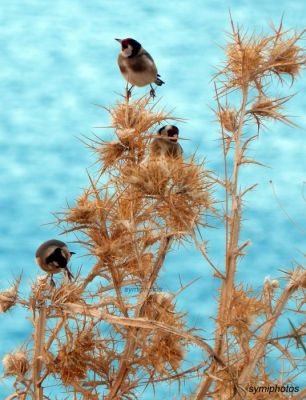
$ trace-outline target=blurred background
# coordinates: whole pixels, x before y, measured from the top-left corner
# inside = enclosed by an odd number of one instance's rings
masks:
[[[235,22],[249,31],[268,32],[270,23],[278,24],[284,13],[284,27],[300,30],[305,28],[306,2],[299,0],[285,1],[243,0],[229,1],[222,6],[211,0],[165,1],[146,2],[114,0],[57,0],[40,2],[35,0],[2,0],[0,6],[0,85],[1,99],[0,122],[1,159],[0,290],[6,289],[21,272],[23,277],[21,291],[28,294],[31,283],[40,272],[34,262],[35,249],[45,240],[53,237],[73,242],[74,236],[59,236],[60,232],[54,225],[45,225],[55,220],[52,213],[62,211],[68,204],[73,205],[75,199],[88,184],[87,168],[93,175],[97,169],[94,156],[80,140],[83,135],[90,136],[94,133],[104,139],[112,139],[112,131],[93,128],[110,124],[109,115],[96,105],[109,106],[120,100],[126,86],[117,66],[117,56],[120,48],[114,38],[134,37],[151,53],[166,84],[156,91],[161,105],[174,112],[175,116],[188,119],[179,126],[182,136],[191,140],[182,142],[186,156],[198,149],[198,158],[206,158],[206,167],[222,175],[223,164],[220,134],[211,108],[215,107],[212,77],[224,60],[223,47],[230,29],[229,8]],[[245,258],[240,263],[239,279],[259,291],[266,275],[275,278],[281,275],[280,269],[290,268],[302,259],[305,252],[305,178],[306,74],[290,90],[275,85],[274,94],[294,92],[296,96],[287,104],[287,112],[299,127],[295,129],[279,123],[268,123],[249,155],[271,168],[246,167],[242,178],[245,183],[258,183],[257,188],[247,196],[242,239],[250,239],[252,243]],[[194,278],[200,278],[177,299],[178,309],[189,312],[189,325],[204,329],[203,336],[211,337],[218,283],[210,268],[191,245],[173,249],[167,260],[158,285],[162,291],[176,291]],[[5,315],[0,315],[0,358],[26,341],[31,333],[31,324],[22,310],[16,308]],[[222,266],[224,252],[222,229],[215,229],[207,235],[209,252],[216,265]],[[72,270],[91,267],[93,260],[82,257],[84,250],[72,243],[70,249],[78,254],[73,259]],[[176,388],[161,385],[155,394],[139,394],[139,398],[148,399],[164,397],[172,399]],[[0,382],[0,398],[10,394],[10,383]],[[142,96],[148,89],[134,89],[134,96]],[[66,398],[55,386],[53,393],[59,399]],[[193,382],[187,382],[183,388],[186,393],[193,388]],[[284,320],[283,331],[289,332],[288,322]],[[272,192],[271,179],[277,196]],[[194,348],[194,357],[200,356]],[[217,228],[222,226],[216,221]]]

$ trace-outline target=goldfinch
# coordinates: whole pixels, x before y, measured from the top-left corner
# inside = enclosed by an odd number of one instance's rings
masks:
[[[156,138],[151,142],[150,149],[150,158],[159,158],[161,157],[178,159],[182,158],[183,150],[179,143],[177,143],[178,140],[179,130],[176,126],[172,125],[166,125],[158,130],[158,134],[161,137]]]
[[[46,272],[51,275],[51,283],[54,284],[52,277],[54,273],[65,272],[70,280],[74,277],[69,270],[67,266],[71,256],[76,253],[69,251],[67,246],[64,242],[57,240],[53,239],[45,242],[41,244],[38,248],[36,252],[36,262],[42,270]]]
[[[142,46],[139,42],[131,38],[127,38],[125,39],[116,39],[121,45],[121,51],[118,57],[118,64],[121,72],[126,81],[132,85],[128,90],[128,83],[127,86],[127,97],[131,97],[131,90],[133,86],[142,87],[148,85],[151,87],[150,94],[154,99],[155,95],[155,91],[152,86],[152,82],[159,86],[165,83],[160,78],[160,76],[157,71],[157,68],[152,57]]]

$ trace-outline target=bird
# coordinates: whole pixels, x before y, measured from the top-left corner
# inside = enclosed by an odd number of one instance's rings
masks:
[[[51,239],[41,244],[38,248],[36,252],[36,258],[35,260],[39,267],[46,272],[51,275],[51,284],[55,286],[53,279],[53,274],[61,272],[65,272],[67,275],[70,282],[73,277],[72,273],[70,271],[67,266],[71,256],[76,253],[69,251],[68,246],[63,242],[55,239]]]
[[[131,38],[127,38],[125,39],[116,39],[121,45],[121,51],[118,56],[118,64],[121,72],[127,83],[127,98],[131,97],[131,90],[134,86],[141,87],[148,85],[151,87],[150,96],[155,97],[155,91],[152,86],[152,82],[159,86],[166,83],[160,79],[160,75],[158,74],[156,65],[152,57],[142,46],[139,42]],[[129,82],[132,86],[128,89],[128,84]]]
[[[173,125],[166,125],[161,128],[157,132],[160,137],[155,138],[150,145],[150,158],[158,158],[163,157],[177,159],[181,159],[183,152],[182,148],[178,142],[179,129]]]

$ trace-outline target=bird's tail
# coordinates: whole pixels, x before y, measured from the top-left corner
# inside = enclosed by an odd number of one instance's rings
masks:
[[[160,86],[166,83],[160,79],[159,76],[160,75],[156,75],[158,76],[154,82],[156,85]]]

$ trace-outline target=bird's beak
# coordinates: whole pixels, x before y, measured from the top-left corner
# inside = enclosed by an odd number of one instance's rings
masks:
[[[70,252],[70,255],[77,254],[74,252]]]
[[[122,42],[122,40],[117,38],[114,39],[120,43]]]

